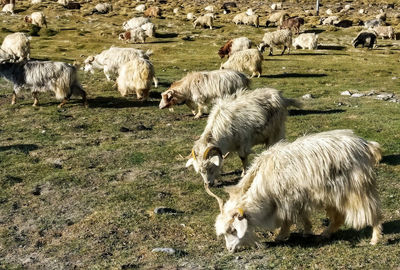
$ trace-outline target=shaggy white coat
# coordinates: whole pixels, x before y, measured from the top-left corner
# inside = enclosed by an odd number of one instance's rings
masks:
[[[251,78],[256,75],[260,77],[262,70],[262,65],[263,57],[261,52],[257,49],[245,49],[247,50],[238,51],[230,55],[229,59],[226,62],[221,64],[221,69],[230,69],[243,72],[243,71],[247,70],[252,73]]]
[[[127,31],[131,29],[136,29],[134,28],[140,27],[145,24],[150,22],[150,19],[145,17],[135,17],[123,23],[123,29]]]
[[[243,169],[243,174],[247,166],[247,160],[253,146],[259,144],[264,144],[268,147],[285,138],[285,122],[287,115],[287,106],[301,106],[296,100],[284,98],[279,90],[268,88],[260,88],[252,91],[246,91],[242,90],[231,96],[227,96],[217,101],[208,117],[207,124],[199,140],[196,141],[193,148],[192,156],[186,164],[187,167],[193,165],[195,171],[201,174],[205,183],[213,184],[215,179],[219,176],[222,167],[223,155],[229,152],[237,152],[242,161]],[[217,151],[209,152],[212,149]]]
[[[376,26],[371,29],[376,32],[377,36],[381,37],[382,39],[387,38],[396,40],[396,35],[392,26]]]
[[[15,32],[17,33],[10,34],[5,37],[1,46],[2,51],[3,50],[7,53],[16,57],[18,62],[26,59],[29,60],[30,58],[30,40],[25,34],[20,32]]]
[[[154,68],[152,64],[149,60],[141,58],[136,58],[122,65],[119,71],[119,75],[117,79],[118,90],[123,97],[134,92],[136,93],[138,99],[145,100],[149,97],[149,93],[151,86],[151,82],[155,77]]]
[[[226,95],[229,95],[235,92],[239,89],[249,87],[250,81],[245,74],[231,70],[215,70],[213,71],[193,72],[188,74],[180,80],[173,83],[168,90],[162,93],[162,98],[159,105],[159,109],[168,108],[172,108],[173,105],[184,103],[191,109],[196,118],[201,117],[206,106],[211,103],[216,99]]]
[[[30,19],[30,23],[34,25],[36,25],[40,27],[47,26],[46,18],[43,12],[34,12],[30,15],[25,17]]]
[[[270,23],[274,23],[277,26],[281,25],[284,19],[289,18],[289,14],[287,12],[283,11],[278,11],[280,12],[275,12],[271,14],[268,18],[266,22],[266,26],[268,27]]]
[[[242,24],[249,25],[253,25],[257,27],[259,27],[259,15],[253,14],[255,15],[249,15],[245,14],[248,15],[244,17],[242,21],[244,23]]]
[[[15,5],[11,3],[9,4],[4,5],[3,9],[2,7],[2,12],[7,13],[15,14],[14,13],[14,9]]]
[[[299,47],[303,49],[315,50],[318,46],[318,35],[317,35],[314,33],[305,33],[301,34],[293,40],[293,47],[295,48]]]
[[[85,72],[94,72],[93,68],[94,69],[103,69],[105,75],[108,81],[109,81],[115,78],[121,65],[131,60],[138,58],[143,58],[148,59],[152,52],[150,51],[145,52],[142,50],[131,48],[126,48],[112,47],[107,50],[102,51],[101,53],[95,56],[90,56],[85,60],[85,64],[84,68]]]
[[[230,193],[230,197],[224,206],[221,199],[206,188],[207,192],[218,199],[221,212],[217,217],[215,225],[217,235],[224,235],[226,242],[227,249],[232,252],[239,246],[255,243],[254,229],[258,227],[273,231],[277,228],[282,228],[276,240],[283,240],[289,237],[291,223],[303,222],[305,235],[311,233],[311,223],[308,217],[312,211],[319,208],[325,209],[330,220],[330,225],[323,231],[323,236],[328,237],[333,233],[344,223],[348,226],[359,229],[369,225],[374,228],[370,244],[376,244],[381,236],[381,219],[380,202],[377,190],[373,166],[382,158],[379,143],[365,140],[357,136],[350,130],[335,130],[302,137],[291,143],[281,142],[276,144],[258,156],[254,161],[247,173],[237,185],[226,190]]]
[[[144,30],[140,27],[134,29],[128,30],[130,34],[130,39],[129,39],[124,40],[128,43],[145,43],[146,37],[147,37]],[[123,35],[122,33],[119,37],[119,39],[123,39]]]

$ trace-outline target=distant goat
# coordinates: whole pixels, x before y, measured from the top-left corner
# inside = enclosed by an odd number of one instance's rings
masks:
[[[10,34],[5,37],[1,46],[1,49],[7,53],[15,57],[16,61],[29,60],[30,58],[30,38],[26,37],[25,33],[17,32],[16,33]]]
[[[251,48],[252,44],[251,40],[246,37],[240,37],[238,38],[237,38],[227,41],[224,46],[221,47],[218,52],[218,54],[222,59],[226,54],[228,57],[232,54],[238,51],[249,49]]]
[[[258,227],[272,231],[280,227],[280,232],[275,240],[280,241],[288,239],[290,234],[290,227],[292,223],[302,223],[304,227],[303,235],[312,235],[312,225],[309,219],[311,212],[316,209],[325,209],[330,220],[329,225],[321,235],[327,237],[338,230],[343,223],[358,230],[369,225],[373,228],[370,244],[375,245],[380,240],[382,230],[381,221],[382,215],[373,166],[381,159],[381,151],[378,143],[371,141],[367,141],[354,135],[351,130],[335,130],[302,137],[291,143],[285,142],[279,142],[258,156],[253,162],[246,174],[238,184],[227,189],[230,195],[229,200],[224,204],[222,199],[216,195],[205,184],[206,192],[217,199],[220,209],[220,213],[216,219],[215,227],[217,236],[224,235],[227,249],[233,253],[238,247],[255,244],[256,238],[254,230]]]
[[[293,31],[297,34],[299,34],[300,28],[304,23],[304,19],[299,17],[292,17],[284,20],[283,21],[279,28],[280,29],[284,29],[295,30]]]
[[[376,46],[377,42],[376,43],[377,37],[376,32],[374,31],[361,31],[352,42],[352,44],[355,48],[360,45],[364,48],[364,46],[368,46],[369,49],[373,49],[374,46]]]
[[[245,49],[247,50],[238,51],[232,54],[226,62],[221,64],[221,69],[230,69],[242,72],[246,70],[250,71],[252,73],[251,78],[257,75],[259,79],[262,72],[262,65],[263,57],[261,52],[257,49]]]
[[[288,55],[290,52],[290,48],[292,44],[292,33],[291,31],[287,29],[282,29],[284,30],[278,30],[273,32],[269,32],[265,33],[265,34],[262,41],[258,47],[258,49],[262,52],[264,51],[265,47],[269,47],[270,48],[269,55],[272,55],[274,47],[283,46],[283,49],[281,54],[282,56],[287,48],[288,50]]]
[[[27,23],[29,23],[41,27],[45,26],[47,29],[47,24],[45,14],[44,16],[43,12],[33,12],[31,15],[27,16],[24,17],[24,21]]]

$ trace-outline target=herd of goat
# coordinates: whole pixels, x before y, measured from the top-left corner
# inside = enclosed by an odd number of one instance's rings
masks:
[[[246,37],[233,38],[220,48],[218,54],[221,58],[228,57],[219,70],[189,73],[180,80],[173,82],[169,88],[161,94],[160,109],[168,108],[172,109],[174,105],[187,104],[197,119],[212,105],[205,129],[194,145],[186,167],[193,166],[194,170],[202,176],[206,192],[217,200],[221,211],[215,222],[216,233],[225,237],[227,250],[234,252],[240,246],[252,245],[256,240],[255,229],[260,227],[270,230],[281,228],[277,240],[288,239],[291,223],[302,223],[304,235],[312,234],[309,216],[315,208],[324,208],[331,222],[322,234],[327,238],[343,224],[359,229],[370,225],[373,229],[370,244],[376,244],[381,236],[381,208],[375,180],[374,167],[381,159],[381,150],[378,143],[362,139],[349,130],[334,130],[302,137],[290,143],[285,141],[285,123],[289,106],[302,107],[301,103],[294,99],[285,98],[280,91],[270,88],[248,89],[252,77],[261,75],[264,48],[270,48],[269,54],[273,54],[273,48],[281,47],[290,53],[291,46],[309,49],[317,49],[319,36],[314,33],[299,33],[305,19],[297,17],[289,17],[287,13],[280,11],[269,16],[266,25],[274,23],[279,26],[278,30],[265,33],[261,43],[256,49],[253,42]],[[0,51],[0,75],[13,83],[12,105],[23,88],[30,88],[34,98],[34,106],[38,105],[38,93],[52,90],[62,106],[74,95],[81,96],[87,106],[86,93],[77,79],[77,66],[61,62],[30,60],[30,39],[24,33],[13,33],[4,38]],[[153,52],[132,48],[111,47],[97,55],[86,57],[83,70],[90,73],[97,69],[103,70],[107,79],[116,81],[118,91],[124,96],[135,92],[138,99],[147,100],[153,82],[156,88],[158,83],[150,57]],[[224,157],[235,151],[241,159],[243,168],[242,178],[237,185],[226,188],[231,198],[225,202],[209,189],[221,173]],[[146,17],[135,17],[123,24],[124,33],[119,35],[119,39],[144,43],[147,37],[154,37],[155,27],[147,17],[159,17],[162,11],[157,7],[147,11],[142,7]],[[381,26],[382,17],[366,23],[371,24],[370,29],[360,32],[353,42],[353,46],[364,45],[373,48],[378,36],[396,38],[391,26]],[[259,26],[259,17],[251,10],[235,15],[233,22]],[[212,28],[215,17],[211,12],[195,18],[193,14],[187,16],[194,19],[194,27],[200,25]],[[45,16],[40,11],[24,18],[26,22],[47,27]],[[264,144],[269,148],[256,157],[249,167],[248,157],[253,145]],[[112,6],[96,7],[99,14],[112,10]],[[246,71],[252,74],[250,78],[241,72]],[[330,18],[331,24],[340,23]]]

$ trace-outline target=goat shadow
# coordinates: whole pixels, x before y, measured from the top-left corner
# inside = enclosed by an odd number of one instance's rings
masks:
[[[325,55],[329,55],[326,53],[318,53],[304,52],[304,53],[300,51],[301,52],[291,53],[291,55],[304,56],[312,56]]]
[[[303,33],[312,33],[319,34],[326,31],[327,30],[321,29],[317,29],[313,30],[304,30]]]
[[[328,74],[320,73],[282,73],[282,74],[264,75],[260,76],[262,77],[269,78],[277,78],[275,79],[282,78],[307,78],[322,77],[326,77],[327,75]]]
[[[346,111],[342,109],[318,110],[306,110],[299,109],[295,110],[289,110],[289,116],[299,116],[315,114],[331,114],[342,113]]]
[[[178,34],[176,33],[155,33],[155,37],[158,38],[174,38],[178,36]]]
[[[5,146],[0,146],[0,152],[11,150],[17,150],[22,152],[25,154],[29,154],[29,152],[36,150],[39,148],[37,145],[33,144],[17,144],[13,145]]]
[[[262,243],[266,247],[286,246],[295,247],[301,247],[305,248],[310,247],[317,247],[325,245],[330,245],[335,242],[340,241],[346,241],[350,243],[353,247],[365,245],[359,241],[365,239],[370,239],[372,235],[372,227],[368,227],[360,230],[350,229],[339,230],[330,237],[329,239],[321,236],[322,235],[312,235],[305,238],[301,233],[295,232],[290,234],[289,240],[283,242],[279,242],[267,241]],[[393,221],[389,221],[382,224],[383,228],[383,234],[400,234],[400,220],[395,220]],[[400,242],[400,237],[392,239],[388,239],[387,244],[392,245]],[[383,241],[380,243],[384,243]]]
[[[333,45],[318,45],[317,49],[326,50],[344,50],[346,47],[345,46]]]
[[[393,154],[395,155],[391,155],[383,156],[383,157],[381,161],[381,163],[384,163],[388,165],[394,165],[392,166],[400,165],[400,154]]]
[[[123,108],[144,107],[158,107],[159,101],[148,100],[146,101],[133,100],[128,97],[129,98],[118,97],[114,97],[108,96],[110,97],[97,97],[93,99],[88,99],[89,107],[92,108]]]

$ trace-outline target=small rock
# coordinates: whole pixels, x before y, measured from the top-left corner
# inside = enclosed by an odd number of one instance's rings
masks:
[[[46,130],[42,130],[41,133],[44,134],[46,133]]]
[[[177,212],[176,210],[171,208],[165,207],[157,207],[154,209],[154,213],[157,214],[176,214]]]
[[[301,97],[304,99],[313,99],[314,98],[312,94],[306,94]]]
[[[154,252],[161,252],[172,255],[176,253],[176,250],[172,248],[155,248],[151,251]]]
[[[382,93],[378,95],[377,94],[376,99],[380,100],[384,100],[385,101],[390,99],[394,97],[394,94],[392,93]]]
[[[152,127],[147,127],[142,124],[141,124],[137,126],[137,130],[152,130]]]
[[[37,196],[41,195],[41,188],[38,184],[32,192],[33,195]]]
[[[372,90],[365,95],[367,96],[371,96],[376,94],[375,90]]]
[[[394,80],[398,79],[398,77],[392,77],[392,80]]]
[[[120,130],[120,132],[131,132],[132,130],[128,128],[124,127],[121,127]]]
[[[340,95],[345,96],[350,96],[353,94],[349,91],[347,90],[340,93],[342,94]]]
[[[355,93],[351,95],[351,97],[356,98],[362,97],[366,95],[362,93]]]
[[[364,9],[361,9],[357,12],[359,12],[359,14],[364,14]]]

